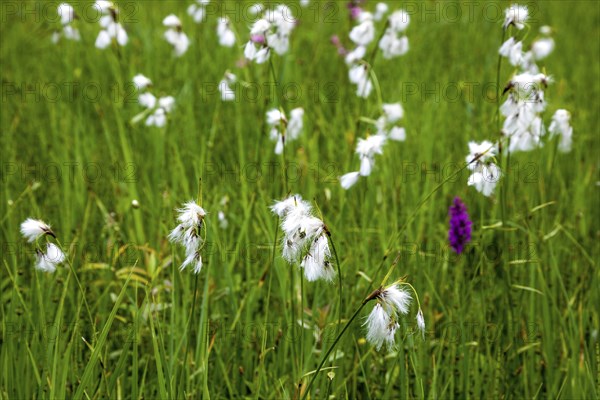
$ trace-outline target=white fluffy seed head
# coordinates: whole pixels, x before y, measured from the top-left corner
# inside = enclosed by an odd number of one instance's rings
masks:
[[[340,183],[343,189],[347,190],[349,189],[357,183],[360,177],[360,172],[356,171],[357,172],[351,172],[344,175],[340,177]]]
[[[416,318],[417,322],[417,326],[418,328],[421,332],[424,338],[425,332],[425,322],[423,313],[421,309],[419,308]]]
[[[152,85],[152,81],[147,77],[142,74],[138,74],[134,76],[132,82],[133,80],[134,87],[135,85],[138,90],[143,90],[147,88],[148,86]]]
[[[29,242],[33,242],[40,237],[46,234],[50,235],[54,237],[54,234],[51,229],[50,226],[43,222],[44,221],[28,218],[20,225],[20,232]]]
[[[515,26],[519,30],[523,29],[528,18],[528,10],[527,6],[523,6],[514,4],[505,10],[505,20],[503,26],[504,29],[511,25]]]
[[[384,289],[379,296],[379,298],[386,308],[390,309],[390,314],[394,315],[401,314],[408,314],[410,304],[412,299],[409,293],[405,290],[401,288],[396,284],[392,284]]]
[[[367,332],[366,339],[379,351],[385,342],[389,348],[393,348],[394,344],[394,336],[399,324],[393,320],[392,316],[386,311],[380,303],[377,303],[369,315],[364,325],[367,325]]]
[[[64,254],[59,247],[52,243],[48,243],[46,247],[46,251],[45,253],[38,250],[37,255],[37,261],[35,266],[38,270],[46,272],[53,273],[56,269],[57,265],[63,263],[65,259],[65,255]]]
[[[194,269],[194,273],[199,273],[202,267],[202,259],[200,253],[201,246],[204,242],[201,232],[204,221],[206,215],[206,211],[194,201],[189,201],[177,210],[179,214],[177,218],[179,225],[169,233],[168,238],[172,243],[176,243],[181,245],[185,248],[186,258],[180,268],[183,269],[189,265],[193,265]]]
[[[74,20],[75,16],[75,14],[74,10],[72,6],[66,3],[60,3],[57,8],[57,12],[61,20],[61,25],[66,25],[70,23]]]

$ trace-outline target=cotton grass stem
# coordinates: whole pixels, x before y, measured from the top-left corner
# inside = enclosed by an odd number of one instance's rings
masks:
[[[325,231],[333,252],[335,259],[338,274],[338,321],[336,327],[336,335],[339,331],[339,328],[341,324],[342,297],[342,279],[341,266],[338,255],[337,250],[334,243],[331,232],[326,225]],[[324,221],[323,215],[316,201],[314,201],[315,208],[316,208],[321,220]]]
[[[96,332],[95,325],[86,296],[85,292],[77,275],[70,259],[67,255],[65,258],[66,262],[70,269],[71,274],[72,273],[77,285],[83,299],[84,304],[89,318],[94,337],[94,343],[96,338]],[[65,250],[62,244],[58,238],[56,238],[57,243],[62,252],[66,255],[69,254]]]
[[[342,330],[336,337],[334,341],[331,346],[327,350],[317,368],[313,373],[313,375],[306,388],[304,395],[302,396],[302,400],[306,399],[315,380],[326,361],[331,353],[346,331],[359,314],[370,299],[366,298],[361,304],[348,321],[344,326]]]
[[[496,125],[497,131],[500,136],[498,150],[501,157],[502,154],[503,146],[502,145],[503,133],[501,129],[500,116],[500,76],[503,56],[499,53],[498,58],[496,76]],[[504,181],[501,187],[501,217],[503,228],[506,226],[505,208],[506,200],[506,195],[508,180],[508,174],[506,174],[510,158],[510,154],[509,152],[504,166]],[[507,29],[502,29],[501,45],[504,43]],[[507,149],[510,148],[510,137],[508,137]]]
[[[378,44],[384,36],[387,29],[389,25],[389,18],[386,23],[379,36],[375,42],[375,45],[370,55],[369,59],[366,63],[369,69],[369,72],[372,76],[371,72],[373,69],[379,48]],[[360,124],[362,115],[364,112],[365,102],[362,102],[359,108],[359,114],[356,120],[355,127],[355,135],[357,135]],[[381,98],[380,88],[378,90],[378,97]],[[381,105],[381,99],[380,101],[380,107]]]
[[[336,263],[338,274],[338,320],[336,326],[336,335],[339,331],[339,328],[341,324],[342,296],[343,292],[342,291],[342,279],[341,268],[339,259],[337,251],[330,231],[326,229],[327,235],[332,248]]]
[[[186,350],[184,354],[183,365],[183,376],[185,373],[187,371],[186,366],[189,350],[191,339],[193,327],[192,322],[191,324],[194,313],[197,300],[197,290],[198,286],[199,274],[195,274],[194,283],[192,308],[188,320],[187,324],[187,328],[188,334],[187,332],[188,343],[186,346]]]

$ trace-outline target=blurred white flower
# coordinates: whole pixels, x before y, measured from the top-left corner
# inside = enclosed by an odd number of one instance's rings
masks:
[[[531,50],[536,61],[537,60],[541,60],[545,58],[553,52],[555,45],[555,43],[553,39],[549,37],[544,37],[546,38],[542,38],[535,40],[532,44]]]
[[[149,115],[145,122],[146,126],[165,127],[167,120],[167,114],[171,112],[174,106],[175,100],[172,96],[166,96],[158,99],[158,105],[152,114]]]
[[[133,78],[133,83],[136,88],[141,91],[146,89],[148,86],[152,85],[152,81],[147,77],[142,74],[136,74]]]
[[[485,140],[483,142],[479,143],[472,141],[468,142],[469,151],[469,155],[466,157],[466,161],[470,170],[475,170],[479,165],[484,164],[490,161],[495,157],[496,153],[496,145],[489,141]]]
[[[111,42],[111,38],[108,32],[102,29],[99,33],[95,42],[95,47],[100,49],[104,49],[109,46]]]
[[[410,16],[406,11],[401,9],[394,12],[389,16],[389,28],[396,33],[400,33],[405,31],[408,27],[410,22]]]
[[[508,59],[511,65],[515,66],[519,66],[523,61],[524,57],[522,49],[523,42],[519,41],[515,41],[514,37],[509,37],[501,46],[499,50],[499,54],[504,57]]]
[[[61,22],[62,25],[66,25],[72,23],[75,17],[75,13],[73,8],[70,4],[66,3],[60,3],[57,8],[57,12],[60,18]]]
[[[257,19],[250,28],[250,40],[245,44],[244,55],[249,60],[261,64],[268,60],[272,50],[277,54],[282,55],[288,52],[290,41],[290,35],[296,24],[296,20],[293,15],[291,9],[285,5],[279,4],[273,9],[266,9],[259,5],[252,6],[251,11],[256,13],[263,12],[262,18]]]
[[[303,128],[303,123],[304,109],[299,107],[290,111],[290,117],[289,121],[287,125],[286,136],[287,134],[287,140],[296,140],[302,132]]]
[[[361,60],[365,56],[366,52],[366,47],[364,46],[357,46],[356,48],[351,51],[348,52],[345,57],[345,61],[347,65],[351,65]]]
[[[359,171],[361,176],[368,176],[371,174],[375,161],[375,154],[383,154],[383,147],[386,142],[386,137],[381,135],[373,135],[364,139],[359,137],[356,148],[356,152],[359,156],[361,162]]]
[[[468,179],[468,186],[474,186],[477,191],[488,197],[492,194],[501,176],[501,172],[499,167],[493,163],[494,158],[497,152],[496,145],[488,141],[477,143],[472,141],[468,143],[469,150],[470,154],[466,157],[467,167],[472,172]]]
[[[271,212],[280,217],[283,217],[290,212],[293,208],[301,208],[300,213],[310,213],[311,207],[309,203],[305,201],[303,201],[301,196],[297,194],[298,195],[290,196],[285,199],[280,201],[276,201],[270,208]]]
[[[187,8],[187,13],[193,18],[194,22],[199,23],[204,20],[206,16],[206,12],[205,8],[210,2],[210,0],[197,0],[193,3]]]
[[[43,252],[39,249],[37,249],[37,260],[35,268],[41,271],[46,272],[53,273],[56,269],[57,265],[63,263],[65,259],[65,255],[59,247],[52,243],[47,243],[46,250],[47,251]]]
[[[20,231],[22,235],[26,238],[29,243],[33,242],[43,235],[49,235],[55,238],[55,236],[49,225],[40,220],[36,220],[31,218],[27,218],[20,226]]]
[[[397,37],[399,36],[388,28],[385,33],[382,37],[379,43],[379,47],[382,51],[383,58],[390,59],[401,56],[407,53],[409,49],[409,45],[408,38],[405,36]]]
[[[225,214],[223,211],[219,211],[218,214],[219,227],[222,229],[227,229],[227,228],[229,224]]]
[[[570,152],[572,147],[572,139],[573,129],[570,123],[570,119],[571,115],[568,111],[563,109],[558,109],[554,114],[550,125],[548,130],[551,138],[555,136],[559,136],[560,138],[558,149],[562,152]]]
[[[394,126],[389,130],[388,135],[389,138],[395,141],[405,141],[406,139],[406,133],[405,128],[401,127]]]
[[[552,31],[552,28],[549,26],[545,25],[540,27],[539,32],[543,35],[547,36],[551,35]]]
[[[67,3],[62,3],[58,5],[57,10],[58,15],[60,18],[61,25],[60,30],[54,31],[51,37],[52,42],[56,44],[60,40],[61,36],[68,40],[79,41],[81,37],[78,29],[73,26],[72,23],[75,19],[76,15],[72,6]]]
[[[493,193],[498,182],[501,176],[501,172],[499,167],[493,163],[487,163],[489,164],[479,166],[470,176],[468,180],[468,186],[474,186],[477,191],[488,197]]]
[[[416,318],[417,320],[417,326],[418,328],[421,332],[424,338],[425,332],[425,322],[423,313],[421,309],[419,308]]]
[[[270,139],[276,143],[275,154],[282,154],[285,144],[289,142],[297,139],[302,132],[303,128],[303,122],[304,110],[301,108],[295,108],[290,113],[290,117],[289,121],[284,113],[277,109],[272,109],[266,112],[266,123],[270,130],[269,133]]]
[[[264,11],[264,6],[261,4],[259,2],[248,7],[248,13],[253,16],[260,14]]]
[[[226,71],[223,78],[219,83],[218,88],[221,94],[221,101],[231,101],[235,100],[235,91],[229,86],[235,83],[237,79],[236,75],[233,74],[228,71]]]
[[[293,14],[291,9],[287,6],[283,4],[279,4],[273,10],[267,9],[264,14],[265,18],[272,24],[276,31],[284,35],[289,35],[292,31],[296,24],[296,20]]]
[[[185,54],[190,44],[189,38],[187,36],[182,30],[182,26],[180,21],[178,17],[173,14],[171,14],[163,19],[163,25],[170,29],[164,32],[164,37],[167,42],[173,46],[175,56],[179,57]]]
[[[96,1],[95,6],[103,15],[98,22],[103,29],[99,33],[95,42],[95,46],[100,49],[105,49],[114,41],[121,46],[125,46],[128,42],[128,35],[122,25],[118,22],[119,10],[111,1]]]
[[[138,98],[138,100],[139,104],[146,108],[152,109],[156,106],[157,100],[155,96],[153,94],[149,93],[142,93]]]
[[[503,26],[504,29],[508,28],[508,26],[513,25],[519,30],[523,29],[528,18],[528,10],[527,6],[523,6],[514,4],[505,10],[505,18]]]
[[[400,103],[395,103],[391,104],[383,104],[382,106],[385,118],[388,123],[394,123],[401,119],[404,115],[404,111]]]
[[[97,0],[94,5],[94,9],[95,7],[100,13],[104,14],[108,14],[112,8],[113,9],[115,7],[112,1],[102,0]]]
[[[139,104],[151,112],[146,119],[145,124],[147,126],[165,127],[167,120],[167,116],[173,109],[175,104],[175,100],[172,96],[168,96],[157,98],[152,94],[148,92],[146,92],[139,95],[138,100]],[[138,79],[140,82],[144,80],[140,78]]]
[[[375,28],[373,20],[373,14],[366,12],[362,12],[359,17],[359,24],[353,27],[349,34],[350,40],[359,46],[366,46],[374,40],[375,36]]]
[[[545,133],[545,129],[541,117],[541,113],[546,109],[546,103],[544,97],[544,88],[552,79],[543,73],[533,74],[525,72],[513,76],[505,90],[509,92],[507,99],[500,107],[501,115],[505,117],[502,129],[503,134],[509,137],[509,142],[508,151],[529,151],[541,145],[541,138]]]
[[[396,141],[402,141],[406,140],[406,134],[405,129],[395,125],[404,115],[404,111],[400,103],[393,103],[391,104],[383,104],[382,109],[383,115],[378,118],[376,122],[377,134]]]
[[[344,175],[340,177],[340,182],[343,189],[347,190],[353,186],[357,183],[360,176],[360,172],[356,171],[357,172],[352,172],[345,174]]]
[[[270,55],[270,50],[268,46],[261,44],[256,43],[251,40],[246,43],[244,51],[244,55],[248,60],[256,62],[258,64],[262,64],[268,60]]]
[[[272,109],[266,112],[266,121],[268,125],[272,126],[280,124],[283,121],[285,121],[285,115],[278,109]]]
[[[376,4],[375,12],[373,15],[373,19],[376,21],[381,21],[389,9],[389,7],[386,3],[382,2],[380,2]]]
[[[373,85],[370,78],[368,68],[366,65],[356,64],[350,68],[349,73],[349,80],[357,86],[357,90],[356,95],[362,98],[367,98],[370,94],[373,88]]]
[[[250,35],[264,35],[271,27],[271,23],[266,19],[265,18],[261,18],[254,22],[250,30]]]
[[[235,43],[236,40],[234,32],[230,29],[230,20],[226,17],[219,17],[217,25],[217,34],[219,38],[219,44],[226,47],[232,47]]]

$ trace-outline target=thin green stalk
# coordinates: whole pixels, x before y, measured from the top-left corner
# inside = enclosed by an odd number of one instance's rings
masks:
[[[264,307],[265,319],[265,326],[263,334],[263,338],[261,348],[261,352],[260,363],[259,368],[263,374],[265,370],[264,366],[265,362],[264,358],[265,356],[266,343],[267,337],[267,330],[269,318],[271,287],[272,283],[272,279],[273,273],[270,273],[268,269],[264,272],[269,274],[269,280],[267,292],[267,296]],[[278,232],[279,226],[279,222],[280,218],[278,217],[274,238],[270,267],[273,268],[275,263],[275,257],[276,253]],[[262,384],[262,378],[263,377],[259,376],[258,381],[258,386],[256,398],[260,398],[260,392]]]
[[[389,25],[389,18],[386,23],[379,36],[375,42],[375,45],[370,55],[369,60],[366,64],[368,67],[370,73],[373,69],[375,64],[376,58],[379,48],[378,44],[384,36],[387,29]],[[361,120],[361,117],[364,112],[365,102],[364,100],[359,107],[359,114],[356,121],[355,126],[355,134],[358,132]],[[381,95],[379,92],[379,96],[381,99]]]
[[[95,342],[97,334],[95,327],[95,325],[86,296],[85,292],[71,262],[70,258],[66,255],[65,259],[76,282],[79,290],[83,299],[87,314],[90,321],[91,327],[93,333],[94,341]],[[60,241],[56,238],[57,243],[59,247],[64,254],[67,254],[64,249]]]
[[[502,155],[502,143],[503,133],[501,129],[500,118],[500,78],[502,62],[502,55],[498,54],[498,58],[496,76],[496,122],[497,132],[500,136],[499,145],[499,154]],[[505,174],[504,182],[501,186],[501,217],[503,229],[506,227],[506,196],[508,181],[508,175]],[[508,141],[507,152],[508,156],[506,159],[506,163],[504,166],[504,171],[506,172],[509,165],[510,153],[508,153],[508,147],[510,147],[510,137],[508,137]],[[504,43],[506,35],[506,29],[502,29],[501,45]]]
[[[281,93],[279,91],[277,87],[277,81],[278,83],[276,76],[274,66],[272,59],[272,57],[269,57],[269,61],[270,71],[276,96],[276,98],[278,102],[277,106],[281,109],[283,106],[283,102],[281,97]]]
[[[304,279],[301,275],[300,280],[300,289],[301,301],[300,305],[301,305],[300,311],[301,327],[301,333],[300,354],[300,371],[304,371],[304,355],[305,335],[304,312],[305,307],[304,304]]]
[[[502,133],[500,129],[500,79],[502,59],[502,55],[499,55],[498,58],[496,76],[496,116],[497,128],[497,132],[502,138]],[[502,29],[502,35],[501,44],[503,44],[505,40],[506,30]],[[503,147],[499,146],[499,153],[502,154],[502,148]]]
[[[310,381],[303,396],[302,395],[302,400],[305,400],[308,395],[313,384],[316,378],[329,356],[348,328],[354,320],[359,314],[370,299],[371,298],[366,298],[361,304],[360,306],[354,313],[345,325],[341,332],[337,335],[333,343],[328,349],[324,355],[316,370],[314,371],[313,376]]]
[[[289,193],[288,182],[287,169],[285,151],[285,135],[283,138],[284,143],[282,151],[282,175],[283,185],[285,193],[284,192],[284,197],[288,195]]]
[[[330,231],[327,229],[327,235],[333,251],[336,262],[338,273],[338,321],[336,325],[336,335],[339,331],[339,328],[341,324],[342,297],[342,279],[341,268],[339,259],[337,251]]]
[[[288,184],[287,169],[285,151],[285,139],[286,127],[282,125],[282,132],[281,132],[283,144],[282,151],[282,174],[283,184],[286,196],[289,192]],[[272,58],[273,57],[269,57],[269,62],[270,68],[269,68],[271,75],[275,92],[279,110],[284,114],[282,98],[277,87],[277,80],[273,63]],[[280,125],[282,124],[280,121]]]
[[[373,82],[373,86],[375,87],[376,96],[377,94],[378,105],[380,109],[383,109],[383,98],[381,88],[376,74],[371,66],[369,66],[369,75],[370,75]],[[358,118],[362,120],[364,118]]]
[[[290,292],[291,300],[292,318],[291,325],[292,329],[296,326],[297,320],[297,313],[294,288],[295,286],[295,282],[294,275],[295,277],[295,272],[293,267],[289,268],[290,278]],[[295,351],[295,346],[292,346],[293,360],[298,360],[297,355]],[[298,366],[296,362],[294,362],[294,369],[295,367],[294,375],[297,376]]]
[[[376,57],[378,53],[379,48],[379,44],[381,40],[385,34],[390,23],[388,19],[379,36],[375,42],[374,41],[375,45],[371,53],[369,61],[369,66],[373,67],[376,60]]]
[[[182,373],[182,377],[185,378],[185,372],[189,370],[186,367],[187,360],[188,356],[192,333],[193,326],[191,322],[194,314],[195,308],[197,301],[197,291],[199,276],[199,274],[195,274],[194,287],[193,294],[194,292],[193,299],[192,308],[189,316],[187,325],[188,329],[187,337],[188,343],[186,346],[186,350],[184,355]]]
[[[325,226],[325,232],[330,243],[335,257],[336,265],[338,272],[338,321],[336,327],[336,334],[338,333],[341,322],[342,297],[342,279],[341,266],[338,255],[332,236],[331,232],[327,226]],[[316,208],[321,220],[324,221],[323,215],[316,201],[314,201],[315,207]]]

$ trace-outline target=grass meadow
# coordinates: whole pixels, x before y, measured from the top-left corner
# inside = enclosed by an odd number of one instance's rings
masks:
[[[348,78],[348,68],[329,39],[336,34],[347,47],[353,22],[343,1],[287,2],[297,20],[286,55],[275,54],[264,64],[243,61],[251,24],[247,2],[212,2],[204,22],[196,24],[185,10],[192,1],[116,1],[130,42],[100,50],[94,44],[100,28],[89,1],[72,1],[82,40],[52,42],[52,32],[60,26],[54,1],[2,1],[0,62],[2,76],[0,234],[0,399],[306,398],[545,398],[590,399],[600,397],[599,284],[600,188],[599,182],[600,6],[594,1],[527,1],[529,41],[543,24],[551,26],[556,49],[539,64],[553,79],[546,90],[545,123],[559,107],[570,111],[574,145],[568,154],[557,151],[556,142],[502,158],[503,177],[489,198],[467,185],[469,171],[464,168],[468,142],[499,139],[496,87],[504,88],[515,69],[504,59],[497,71],[506,1],[388,1],[390,12],[403,7],[411,17],[406,33],[411,47],[403,57],[384,59],[371,42],[367,56],[379,84],[368,98],[360,98]],[[339,260],[340,280],[307,282],[301,269],[282,259],[279,222],[268,206],[294,192],[314,204],[331,235]],[[381,285],[388,270],[392,279],[403,279],[417,290],[426,325],[424,336],[416,329],[416,302],[400,321],[393,348],[377,349],[367,341],[364,323],[372,306],[362,300]],[[380,102],[403,104],[406,141],[389,141],[369,177],[344,191],[338,178],[360,165],[355,149],[358,138],[374,132],[368,122],[381,114]],[[201,273],[178,269],[186,254],[167,239],[182,203],[196,198],[207,211]],[[53,274],[36,270],[36,247],[20,235],[20,225],[28,216],[47,222],[56,236],[38,239],[59,244],[67,258]],[[297,140],[286,143],[283,155],[275,155],[264,113],[275,108],[304,108],[304,130]],[[165,127],[148,126],[135,118],[143,111],[131,79],[140,72],[151,79],[153,94],[176,98]],[[457,195],[466,204],[472,223],[472,240],[461,255],[448,246],[448,208]],[[188,51],[178,58],[163,37],[163,17],[176,14],[191,42]],[[238,41],[231,48],[218,45],[216,19],[227,12]],[[217,87],[227,69],[238,77],[234,101],[222,101]],[[361,7],[373,11],[376,2],[368,1]],[[378,36],[386,20],[376,23]]]

